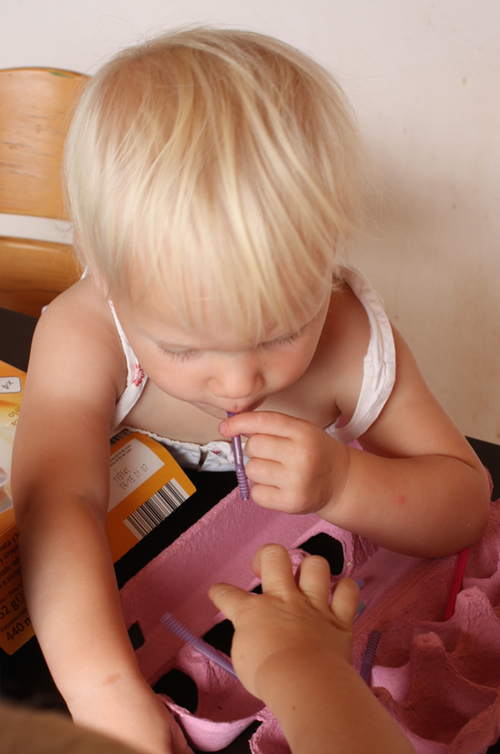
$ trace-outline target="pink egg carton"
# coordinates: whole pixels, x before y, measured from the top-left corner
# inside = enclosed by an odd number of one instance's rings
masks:
[[[276,719],[262,703],[246,692],[238,681],[191,647],[181,646],[179,641],[159,624],[163,613],[170,612],[199,637],[225,619],[207,598],[208,587],[217,582],[229,582],[249,591],[259,584],[250,567],[258,546],[272,541],[286,546],[296,567],[305,554],[300,545],[321,532],[342,543],[344,558],[343,575],[365,580],[361,598],[366,606],[354,625],[353,665],[359,670],[369,634],[374,628],[382,631],[370,682],[374,692],[404,730],[419,754],[480,754],[498,739],[500,714],[500,573],[498,566],[500,543],[500,504],[492,504],[489,528],[481,542],[471,549],[464,580],[452,619],[443,620],[458,556],[429,560],[399,555],[379,547],[368,540],[334,526],[315,515],[292,516],[260,508],[251,501],[241,501],[237,488],[144,568],[120,591],[126,626],[139,625],[145,642],[136,652],[142,672],[152,686],[174,667],[193,679],[198,689],[198,707],[193,714],[164,696],[165,703],[179,721],[193,747],[203,752],[223,749],[255,720],[262,723],[249,741],[252,754],[284,754],[290,751]]]

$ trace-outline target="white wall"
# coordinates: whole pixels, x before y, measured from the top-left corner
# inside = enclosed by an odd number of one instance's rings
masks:
[[[310,53],[336,73],[354,105],[373,162],[378,198],[372,201],[379,225],[353,244],[352,260],[368,275],[385,298],[389,314],[409,342],[434,393],[465,433],[495,442],[500,442],[500,210],[500,44],[500,3],[496,0],[289,0],[162,0],[1,0],[0,68],[35,65],[61,67],[90,73],[121,46],[173,26],[189,23],[207,23],[246,27],[274,35]],[[28,226],[18,221],[17,228],[22,234]]]

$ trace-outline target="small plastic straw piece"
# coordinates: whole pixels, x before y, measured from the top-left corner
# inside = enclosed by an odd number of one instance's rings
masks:
[[[243,453],[241,440],[241,436],[237,435],[231,439],[232,446],[235,464],[235,470],[241,497],[244,501],[250,499],[250,494],[248,480],[246,476],[243,458]],[[228,419],[236,414],[227,411]]]
[[[235,677],[237,677],[231,662],[212,647],[204,642],[192,632],[176,618],[168,612],[161,617],[160,621],[164,628],[185,643],[190,645],[202,654],[217,664],[229,674]]]
[[[360,674],[364,681],[369,685],[372,668],[377,649],[381,636],[381,632],[378,630],[373,630],[369,636],[361,667]]]
[[[359,601],[358,604],[355,616],[355,620],[361,613],[364,609],[365,609],[366,605],[363,601]]]

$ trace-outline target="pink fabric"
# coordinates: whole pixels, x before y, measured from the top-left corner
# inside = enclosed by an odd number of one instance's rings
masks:
[[[250,501],[242,502],[236,489],[132,579],[121,591],[123,612],[128,627],[138,621],[146,642],[136,653],[143,673],[152,685],[171,668],[177,668],[196,680],[199,702],[195,715],[164,698],[165,702],[180,722],[194,747],[211,752],[225,747],[255,719],[263,722],[250,741],[253,754],[289,754],[289,749],[275,718],[234,679],[190,647],[184,647],[160,625],[158,620],[168,609],[200,637],[223,619],[206,596],[211,584],[224,580],[251,591],[258,583],[250,568],[255,550],[265,542],[279,542],[288,549],[296,566],[305,555],[299,545],[322,531],[343,543],[345,565],[343,574],[366,580],[361,597],[367,606],[355,623],[353,665],[359,669],[369,633],[375,627],[382,632],[372,675],[374,692],[402,727],[419,754],[480,754],[499,737],[500,703],[500,573],[498,566],[500,542],[500,504],[492,504],[489,530],[479,545],[471,548],[462,592],[458,595],[454,617],[445,622],[444,615],[458,556],[429,560],[396,555],[364,539],[329,524],[315,515],[293,516],[262,509]]]

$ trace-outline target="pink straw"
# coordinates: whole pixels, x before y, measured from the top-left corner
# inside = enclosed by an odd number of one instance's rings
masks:
[[[450,592],[444,618],[445,622],[453,616],[457,597],[462,588],[464,574],[470,550],[470,546],[461,551],[458,557],[456,568],[450,591]]]

